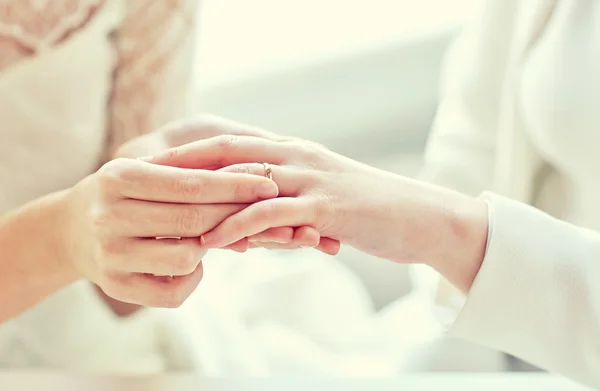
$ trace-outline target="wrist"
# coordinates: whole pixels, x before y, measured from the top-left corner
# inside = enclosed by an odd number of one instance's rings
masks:
[[[447,207],[440,214],[439,228],[441,229],[439,250],[430,259],[427,263],[463,293],[468,293],[485,257],[488,237],[489,223],[488,208],[486,202],[483,200],[448,191],[447,200]]]
[[[68,284],[78,279],[78,275],[68,255],[67,244],[70,237],[68,228],[69,214],[69,207],[70,201],[69,196],[70,190],[64,190],[62,191],[50,194],[38,200],[32,207],[32,212],[35,211],[34,219],[31,223],[37,227],[31,230],[38,229],[37,236],[41,244],[40,248],[45,255],[39,260],[45,264],[41,269],[50,275],[55,276],[56,280]],[[25,225],[30,225],[26,221]]]
[[[62,228],[64,217],[62,212],[64,193],[60,191],[41,198],[27,204],[3,217],[0,222],[0,264],[3,271],[0,275],[0,297],[11,298],[19,297],[19,300],[10,300],[2,305],[0,309],[0,322],[4,319],[15,315],[76,280],[77,276],[61,256],[63,233]]]
[[[49,236],[48,246],[54,255],[53,257],[55,268],[58,271],[70,282],[80,279],[81,276],[74,266],[73,258],[74,254],[69,250],[73,247],[71,244],[73,239],[77,240],[74,236],[70,224],[75,216],[73,216],[72,207],[76,201],[72,196],[73,188],[50,195],[48,215],[50,220],[54,221],[54,235]]]
[[[355,222],[364,229],[365,233],[357,236],[357,240],[363,243],[360,249],[374,255],[400,263],[428,264],[463,292],[468,292],[485,256],[488,232],[488,214],[486,201],[466,196],[457,192],[412,179],[388,174],[376,180],[385,184],[385,188],[378,189],[375,185],[369,187],[371,195],[366,203],[363,198],[361,203],[355,205]],[[353,215],[348,207],[348,217]]]

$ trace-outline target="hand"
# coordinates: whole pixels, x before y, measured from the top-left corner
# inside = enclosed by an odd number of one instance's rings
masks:
[[[179,147],[149,159],[153,163],[187,168],[212,167],[224,172],[249,173],[263,176],[264,166],[255,162],[269,162],[272,166],[273,179],[279,186],[279,197],[254,204],[227,219],[210,233],[203,235],[204,246],[223,246],[271,227],[288,226],[312,226],[324,236],[341,241],[368,253],[398,262],[427,263],[440,269],[445,264],[464,265],[465,259],[473,265],[481,260],[487,236],[487,209],[485,203],[441,188],[431,186],[370,167],[339,155],[311,142],[296,140],[277,141],[245,136],[221,136]]]
[[[120,147],[116,152],[115,158],[136,158],[161,153],[170,148],[181,146],[196,141],[226,134],[249,136],[282,141],[287,139],[261,129],[239,124],[235,122],[222,119],[217,117],[204,115],[192,120],[185,120],[173,122],[166,125],[159,130],[131,140]],[[326,239],[322,241],[320,233],[311,227],[304,226],[295,228],[289,227],[279,227],[267,230],[224,247],[239,252],[246,252],[249,248],[260,247],[272,249],[292,249],[302,247],[314,247],[326,253],[336,252],[339,244]]]
[[[160,166],[133,159],[116,159],[105,164],[99,171],[85,179],[71,189],[62,205],[64,210],[60,228],[64,242],[59,252],[79,277],[88,279],[100,286],[109,296],[124,302],[157,307],[174,307],[180,305],[195,288],[202,278],[202,257],[207,250],[200,245],[198,237],[213,228],[227,217],[242,210],[249,203],[277,196],[278,191],[275,183],[264,177],[197,170],[191,170]]]

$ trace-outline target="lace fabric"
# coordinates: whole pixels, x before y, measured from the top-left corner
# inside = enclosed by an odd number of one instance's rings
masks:
[[[2,0],[0,4],[0,71],[17,63],[24,58],[47,50],[68,38],[71,34],[84,27],[106,0]]]
[[[195,28],[198,0],[127,0],[128,10],[124,23],[115,36],[115,44],[119,55],[116,71],[111,106],[111,125],[108,152],[112,153],[118,146],[130,139],[156,129],[165,123],[184,114],[190,83],[193,59]]]
[[[107,154],[111,154],[123,142],[154,129],[183,113],[193,58],[195,28],[198,0],[122,0],[126,9],[124,21],[111,38],[116,50],[117,60],[112,88],[111,101],[106,103],[109,120]],[[0,0],[0,71],[16,65],[25,58],[38,55],[65,41],[85,27],[107,0]]]

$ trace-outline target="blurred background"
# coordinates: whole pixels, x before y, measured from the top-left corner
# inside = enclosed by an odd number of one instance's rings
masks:
[[[477,0],[352,0],[205,0],[201,11],[198,59],[198,102],[200,110],[262,127],[277,133],[293,135],[319,142],[335,151],[378,167],[405,175],[413,175],[418,169],[424,145],[436,107],[440,68],[446,48],[463,23],[474,13]],[[409,291],[410,285],[405,267],[373,259],[345,248],[338,258],[354,270],[367,287],[378,309]]]

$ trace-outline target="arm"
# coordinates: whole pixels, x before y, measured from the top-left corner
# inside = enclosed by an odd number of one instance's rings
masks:
[[[128,0],[126,17],[121,26],[115,33],[114,40],[118,56],[111,101],[109,107],[110,124],[107,156],[109,160],[122,145],[128,141],[158,129],[169,121],[184,117],[189,110],[190,98],[193,92],[193,67],[196,45],[197,19],[199,0],[175,0],[167,1],[145,0]],[[128,149],[127,153],[137,156],[143,156],[163,150],[167,145],[161,137],[149,138],[147,143],[136,143],[133,149]]]
[[[155,163],[190,168],[230,165],[219,171],[264,175],[263,164],[246,162],[266,161],[271,163],[273,179],[278,185],[280,197],[256,203],[229,217],[213,230],[202,236],[203,247],[221,247],[271,227],[306,225],[315,227],[322,235],[339,240],[367,253],[397,262],[428,264],[464,292],[469,292],[467,303],[450,331],[455,336],[517,356],[545,369],[561,373],[580,381],[600,386],[597,370],[600,366],[600,290],[597,281],[600,271],[600,234],[574,226],[553,218],[532,207],[491,194],[476,199],[454,191],[394,175],[357,163],[318,146],[300,141],[277,142],[251,137],[235,136],[203,140],[168,151],[151,159]]]
[[[75,280],[77,276],[60,255],[59,240],[57,231],[64,207],[62,203],[64,193],[55,193],[30,203],[0,218],[0,324],[22,312]]]
[[[155,129],[167,121],[180,117],[186,111],[192,76],[192,67],[195,44],[197,0],[158,1],[152,0],[128,0],[125,20],[114,36],[118,62],[114,77],[112,97],[109,107],[110,125],[106,160],[110,160],[120,145],[130,139]],[[58,221],[57,215],[63,193],[56,193],[35,201],[11,213],[0,218],[0,299],[0,322],[16,315],[68,284],[73,280],[56,254],[58,239],[53,237]],[[141,155],[161,150],[167,147],[159,138],[147,143],[136,143],[138,147],[126,152],[131,155]]]
[[[486,197],[490,206],[491,228],[486,255],[471,289],[465,305],[450,330],[451,335],[506,352],[548,370],[557,372],[596,387],[600,387],[598,372],[600,365],[600,285],[598,281],[600,274],[600,233],[580,228],[554,218],[532,207],[489,193]]]

